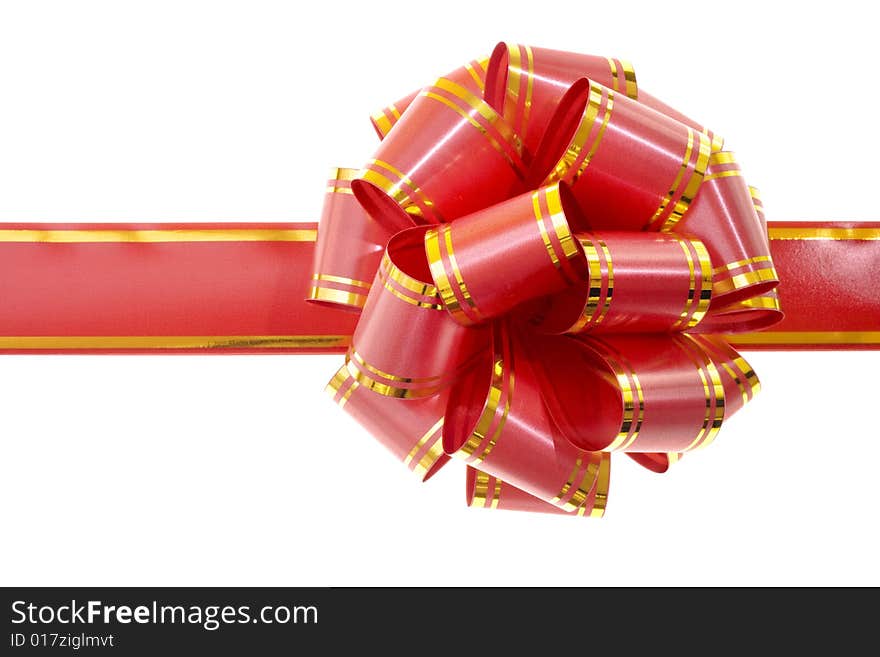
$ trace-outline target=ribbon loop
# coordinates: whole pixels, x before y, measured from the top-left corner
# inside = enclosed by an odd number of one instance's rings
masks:
[[[592,81],[583,78],[575,82],[561,102],[559,110],[550,124],[540,153],[549,155],[560,150],[565,154],[557,161],[549,164],[552,171],[547,181],[563,180],[570,183],[575,197],[588,214],[588,219],[594,229],[626,230],[669,230],[681,219],[696,195],[708,165],[712,145],[706,135]],[[573,131],[573,136],[560,149],[556,144],[557,140],[567,138]],[[547,163],[538,160],[536,170],[544,169]]]
[[[449,224],[428,231],[425,236],[425,248],[433,280],[447,309],[455,320],[464,325],[474,325],[505,314],[524,301],[561,290],[568,286],[585,283],[586,265],[583,252],[573,232],[585,226],[583,216],[565,184],[555,184],[519,196]]]
[[[327,184],[325,198],[315,250],[312,283],[308,300],[322,304],[328,304],[356,311],[364,306],[384,249],[393,232],[384,228],[370,218],[352,194],[351,182],[358,174],[358,169],[338,168],[333,170]]]
[[[486,339],[485,331],[467,330],[452,320],[443,308],[437,289],[431,284],[422,247],[425,229],[420,227],[403,231],[392,238],[384,255],[358,325],[354,333],[347,359],[347,369],[356,382],[381,395],[403,399],[421,398],[435,394],[452,383],[462,370],[484,346]]]
[[[587,285],[573,286],[558,294],[540,299],[523,310],[534,329],[547,333],[652,333],[690,330],[697,326],[709,309],[712,291],[712,268],[708,253],[702,242],[664,233],[597,232],[577,234],[587,262],[589,281]]]
[[[399,231],[415,222],[427,224],[444,223],[507,199],[523,191],[526,169],[521,156],[522,148],[519,138],[503,118],[481,98],[453,81],[441,78],[420,93],[396,125],[392,134],[381,142],[373,158],[366,165],[359,179],[352,182],[353,193],[374,219]]]

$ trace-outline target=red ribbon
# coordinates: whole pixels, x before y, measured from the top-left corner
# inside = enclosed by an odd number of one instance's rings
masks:
[[[735,159],[717,135],[637,88],[633,67],[620,60],[500,43],[490,58],[477,59],[372,117],[382,142],[363,170],[334,170],[319,228],[310,300],[362,313],[345,362],[327,387],[332,396],[413,471],[426,480],[455,455],[469,463],[468,500],[473,505],[602,515],[607,500],[611,451],[622,451],[650,470],[662,472],[683,453],[710,444],[725,420],[754,396],[759,386],[754,370],[718,334],[757,330],[781,320],[766,225],[756,190],[747,186]]]

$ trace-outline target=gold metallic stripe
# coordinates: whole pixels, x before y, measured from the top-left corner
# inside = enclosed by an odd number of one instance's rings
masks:
[[[492,509],[497,509],[500,501],[502,485],[502,480],[496,477],[493,477],[479,470],[476,470],[474,491],[471,503],[472,507],[487,508],[487,501],[489,502],[488,507]],[[489,489],[490,479],[494,481],[491,500],[489,500]]]
[[[770,240],[880,240],[880,228],[861,228],[855,227],[851,228],[791,227],[784,227],[777,226],[768,228]]]
[[[471,295],[466,285],[461,271],[457,262],[452,242],[451,230],[448,224],[440,228],[443,233],[446,255],[453,273],[455,280],[461,295],[464,300],[470,315],[477,321],[481,321],[483,317]]]
[[[522,47],[517,44],[508,44],[508,66],[504,116],[515,128],[522,137],[527,133],[528,122],[531,108],[534,79],[534,62],[531,47],[527,46]],[[518,111],[524,76],[526,84],[526,91],[521,115]],[[522,60],[522,51],[524,47],[527,64],[524,70]]]
[[[383,137],[387,135],[393,125],[383,110],[375,113],[371,117],[374,124]]]
[[[710,148],[712,153],[722,152],[724,144],[724,138],[716,133],[713,133],[708,127],[704,127],[701,133],[711,140]]]
[[[299,335],[277,336],[237,336],[0,336],[0,350],[22,350],[113,349],[237,349],[262,348],[275,349],[298,348],[311,348],[315,349],[348,346],[352,337],[344,335]]]
[[[613,82],[613,91],[618,92],[623,91],[629,99],[637,100],[638,96],[638,92],[635,72],[631,62],[624,60],[619,60],[621,66],[618,67],[615,58],[607,58]]]
[[[316,286],[311,286],[309,294],[309,300],[330,302],[359,308],[363,308],[367,299],[366,295],[331,288]]]
[[[681,451],[687,451],[700,447],[704,447],[713,441],[720,429],[724,418],[725,402],[725,394],[720,375],[713,361],[693,338],[683,334],[680,338],[680,344],[695,365],[703,386],[706,402],[706,411],[702,427],[699,430],[695,439]]]
[[[431,298],[436,298],[438,294],[437,288],[431,284],[423,282],[410,276],[397,267],[391,260],[386,251],[383,257],[380,268],[384,275],[396,283],[408,290],[420,295]]]
[[[475,110],[489,125],[493,125],[501,119],[501,117],[492,106],[487,103],[481,98],[473,94],[465,88],[446,78],[438,78],[433,87],[439,89],[451,94],[466,104],[471,110]]]
[[[778,276],[773,266],[766,268],[735,275],[730,277],[715,281],[714,286],[714,293],[720,294],[739,289],[762,282],[778,280]]]
[[[184,229],[105,230],[101,229],[89,230],[50,230],[10,229],[0,230],[0,242],[79,243],[128,242],[139,243],[194,242],[284,241],[295,242],[315,242],[317,231],[313,229],[287,229],[225,228],[198,229],[188,228]]]
[[[686,240],[682,238],[676,238],[686,257],[688,264],[690,279],[688,297],[679,319],[673,326],[672,330],[692,328],[697,325],[704,317],[708,311],[713,290],[711,263],[710,257],[703,243],[698,240]],[[700,288],[698,293],[696,286],[696,264],[691,249],[696,253],[700,268]]]
[[[760,202],[761,200],[760,190],[756,187],[752,186],[748,186],[749,191],[752,198],[754,202]]]
[[[471,93],[466,89],[446,79],[440,78],[432,89],[439,89],[451,94],[464,103],[468,108],[463,107],[447,98],[428,89],[421,92],[422,95],[442,103],[457,113],[484,136],[498,153],[511,165],[518,176],[523,177],[525,173],[525,167],[521,160],[521,147],[512,133],[508,130],[502,129],[506,125],[500,121],[501,116],[487,103]],[[480,115],[488,125],[479,122],[471,113],[473,111]],[[508,144],[515,155],[513,157],[503,145]]]
[[[600,325],[609,312],[613,298],[614,280],[612,257],[605,241],[600,239],[587,238],[580,241],[587,260],[590,280],[589,284],[588,297],[581,315],[568,332],[575,333],[583,331],[589,324],[593,327]],[[604,279],[601,259],[604,258],[607,269],[607,283]],[[598,306],[604,290],[605,300],[597,317]],[[599,249],[603,253],[600,259]]]
[[[716,267],[712,270],[713,275],[737,269],[747,265],[765,262],[771,262],[772,258],[769,256],[757,256],[729,263]]]
[[[484,57],[466,64],[465,68],[470,75],[481,92],[485,90],[485,78],[488,61],[488,57]],[[475,62],[480,69],[479,73],[473,65]]]
[[[679,222],[688,209],[703,181],[712,150],[711,143],[705,134],[699,133],[697,137],[697,157],[686,183],[684,190],[674,205],[672,211],[662,224],[661,230],[669,231]],[[689,143],[695,133],[689,127]],[[689,158],[685,170],[690,166]],[[669,197],[670,201],[674,195],[674,191]]]
[[[521,135],[524,136],[527,128],[531,110],[534,82],[534,58],[531,46],[525,46],[527,62],[527,85],[522,127]]]
[[[722,312],[729,312],[730,310],[751,309],[782,310],[777,294],[768,293],[763,295],[742,301],[737,304],[733,307],[726,309],[722,309]]]
[[[501,435],[509,415],[515,384],[514,363],[511,349],[508,354],[504,348],[499,346],[499,342],[509,338],[496,328],[495,340],[496,350],[489,393],[482,413],[473,432],[456,454],[474,465],[481,463],[488,457]],[[499,418],[498,409],[503,396],[504,400],[503,407]],[[493,424],[495,428],[490,435]],[[481,447],[485,441],[485,447]]]
[[[607,451],[624,450],[631,446],[639,436],[644,417],[645,407],[643,390],[639,378],[632,366],[624,356],[603,342],[593,338],[590,345],[599,345],[601,349],[592,348],[605,359],[613,371],[624,403],[622,423],[617,435],[611,443],[605,448]]]
[[[431,468],[443,454],[442,442],[439,435],[442,429],[444,419],[440,418],[415,444],[404,460],[404,465],[409,466],[416,455],[433,439],[433,442],[422,457],[411,469],[419,476],[424,477]]]
[[[387,107],[387,110],[390,110],[395,120],[399,120],[401,118],[401,114],[394,104],[392,104]]]
[[[608,90],[608,97],[601,126],[594,140],[588,143],[601,108],[603,98],[601,88],[591,83],[589,89],[588,100],[579,124],[565,152],[557,163],[545,182],[551,182],[565,179],[569,177],[568,182],[573,183],[583,174],[597,150],[610,120],[613,107],[613,91]],[[581,161],[581,153],[589,146],[587,153]],[[571,171],[577,163],[579,168],[573,175]]]
[[[408,295],[391,285],[387,279],[383,279],[383,287],[397,298],[411,305],[421,308],[433,310],[443,310],[443,305],[440,303],[434,303],[428,302],[414,298]]]
[[[337,186],[327,186],[324,193],[336,193],[353,195],[352,188],[347,186],[343,187]]]
[[[603,282],[602,270],[597,248],[591,239],[582,239],[582,245],[588,265],[589,279],[589,284],[587,300],[579,318],[571,328],[570,332],[580,332],[586,326],[592,322],[598,310],[599,303],[603,289]],[[606,307],[609,301],[606,297]]]
[[[371,286],[370,282],[333,275],[327,274],[313,274],[313,280],[318,281],[326,281],[349,285],[355,287],[360,287],[369,290]]]
[[[724,165],[737,164],[734,152],[730,151],[722,151],[720,152],[713,152],[710,157],[709,162],[709,167]],[[707,134],[705,128],[703,134]]]
[[[681,455],[675,452],[667,453],[667,459],[670,466],[679,462]]]
[[[436,229],[431,229],[425,233],[425,248],[429,267],[440,297],[446,309],[457,318],[474,322],[480,322],[483,318],[468,290],[455,257],[449,225],[444,225]],[[460,302],[447,271],[446,263],[442,260],[444,251],[449,262],[458,291],[464,301],[464,308]],[[440,239],[441,232],[443,237],[442,246]]]
[[[749,363],[745,359],[738,355],[733,360],[738,370],[744,374],[751,390],[752,396],[756,395],[761,389],[760,381],[757,374]]]
[[[543,212],[541,208],[540,199],[541,189],[532,193],[532,199],[533,211],[541,238],[552,263],[558,270],[561,266],[561,262],[550,239],[544,220]]]
[[[719,363],[738,387],[742,396],[744,405],[760,391],[760,382],[755,371],[747,361],[743,358],[726,343],[712,338],[698,338],[700,344],[706,346],[709,356],[714,362]]]
[[[601,125],[595,138],[590,146],[589,150],[583,160],[578,169],[577,175],[574,180],[581,176],[596,153],[599,147],[608,126],[613,111],[614,95],[609,89],[608,93]],[[593,94],[595,89],[591,83],[590,99],[592,104]],[[601,91],[597,91],[599,103],[601,101]],[[592,122],[589,127],[592,128]]]
[[[334,399],[340,408],[344,407],[347,402],[353,393],[360,385],[354,380],[353,380],[348,371],[346,365],[343,365],[337,372],[325,388],[325,392],[333,399]],[[345,388],[341,396],[338,395],[344,386]]]
[[[584,504],[595,484],[602,458],[600,453],[590,453],[587,457],[587,462],[583,463],[583,457],[578,457],[568,478],[558,494],[551,501],[552,503],[569,512],[573,511]],[[575,484],[575,480],[581,472],[583,473],[579,483]],[[574,486],[574,492],[571,491]]]
[[[580,252],[577,241],[572,234],[564,212],[558,183],[544,189],[544,194],[546,201],[550,218],[552,224],[563,253],[566,259],[570,260],[579,256]]]
[[[421,211],[425,211],[432,215],[437,222],[441,222],[442,218],[436,211],[434,204],[423,191],[408,175],[391,164],[383,160],[373,159],[368,163],[366,168],[360,173],[360,177],[376,185],[394,199],[406,212],[411,212],[414,208],[406,207],[416,203]],[[410,189],[411,194],[403,190],[404,186]],[[372,167],[377,167],[384,171],[378,171]],[[390,178],[388,174],[392,175],[395,179]]]
[[[611,75],[613,81],[612,88],[615,91],[621,91],[621,85],[619,80],[618,69],[615,62],[614,58],[608,57],[607,59]]]
[[[349,182],[358,178],[360,171],[360,169],[341,167],[332,169],[328,179],[338,181],[347,181]]]
[[[741,169],[732,169],[728,170],[721,171],[704,176],[704,181],[709,181],[722,178],[731,177],[742,176],[743,174]]]
[[[739,345],[768,344],[807,345],[839,344],[856,345],[871,345],[880,344],[880,331],[835,331],[813,332],[802,331],[788,332],[783,331],[775,332],[773,330],[754,333],[736,334],[722,336],[730,342]]]
[[[536,191],[532,195],[533,212],[537,223],[540,235],[552,263],[557,270],[563,270],[564,264],[552,242],[547,226],[547,220],[541,206],[541,196],[545,200],[550,221],[562,252],[561,256],[567,261],[578,257],[580,253],[577,242],[570,229],[563,210],[558,183]]]
[[[674,180],[667,193],[647,225],[651,225],[661,217],[674,196],[681,183],[688,168],[694,146],[694,131],[688,127],[687,130],[688,137],[685,151],[681,165]]]
[[[610,486],[610,454],[603,452],[596,483],[596,489],[593,506],[590,510],[590,517],[595,518],[599,518],[603,517],[607,506],[608,495]],[[584,515],[586,510],[586,506],[582,506],[578,511],[578,515]]]
[[[721,366],[734,381],[740,390],[744,405],[748,402],[751,397],[749,393],[750,388],[747,388],[743,379],[727,362],[721,360]]]
[[[424,283],[407,275],[392,263],[386,252],[383,257],[379,270],[379,276],[384,288],[397,298],[411,305],[421,308],[436,310],[443,310],[443,305],[434,285]]]
[[[442,380],[443,375],[438,375],[427,377],[406,377],[386,372],[367,363],[361,355],[356,351],[352,350],[349,355],[350,359],[355,362],[358,367],[366,370],[370,373],[385,379],[402,383],[413,383],[434,384]]]
[[[346,365],[350,376],[359,384],[378,394],[388,397],[400,399],[416,399],[426,397],[435,394],[441,386],[441,381],[430,385],[426,384],[418,387],[405,387],[388,384],[378,381],[349,361]]]

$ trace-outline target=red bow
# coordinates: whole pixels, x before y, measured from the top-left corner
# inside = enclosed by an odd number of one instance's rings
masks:
[[[473,505],[602,515],[607,497],[611,451],[623,451],[644,466],[661,473],[684,452],[710,444],[725,419],[751,399],[760,384],[749,364],[715,333],[757,330],[781,319],[765,221],[756,190],[747,186],[738,165],[719,137],[636,87],[634,70],[624,61],[500,43],[491,58],[473,61],[372,117],[383,142],[363,170],[337,169],[330,180],[318,236],[311,301],[344,306],[362,313],[345,363],[327,387],[333,398],[424,480],[455,455],[469,463],[468,498]]]

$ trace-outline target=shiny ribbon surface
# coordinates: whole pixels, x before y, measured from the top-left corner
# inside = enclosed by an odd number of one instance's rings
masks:
[[[309,300],[359,314],[345,362],[328,385],[328,393],[420,478],[428,479],[453,457],[468,463],[467,500],[474,506],[602,516],[607,503],[611,452],[623,452],[650,470],[663,472],[686,452],[711,444],[726,419],[750,400],[760,387],[754,371],[723,337],[770,327],[782,319],[766,221],[758,191],[747,185],[735,157],[715,133],[639,89],[633,67],[623,60],[501,43],[488,58],[477,58],[371,117],[382,142],[361,170],[335,169],[327,183],[325,207],[319,225]]]

